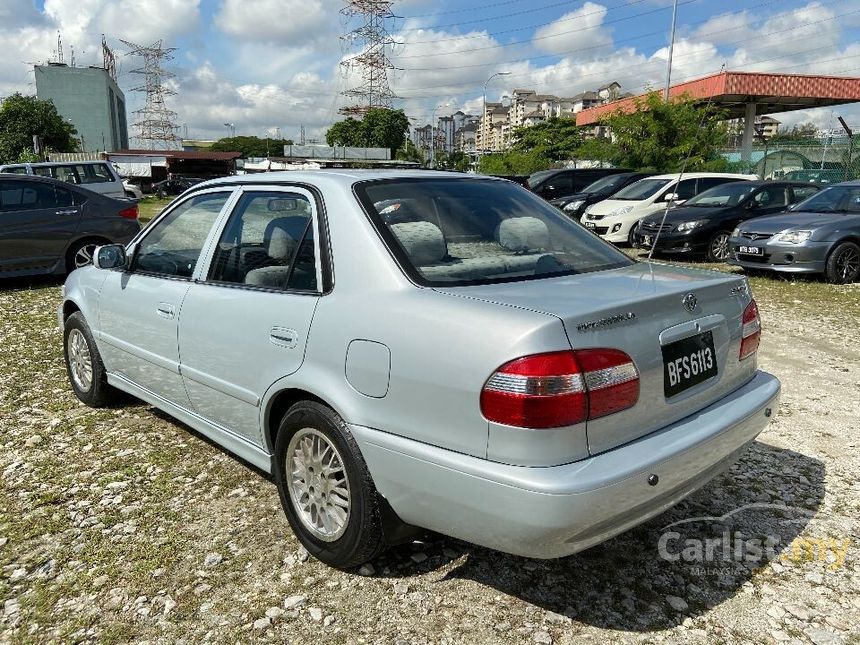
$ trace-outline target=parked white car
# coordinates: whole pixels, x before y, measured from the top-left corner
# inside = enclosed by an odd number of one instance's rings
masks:
[[[643,218],[665,209],[668,203],[676,205],[710,188],[733,181],[758,179],[757,175],[725,173],[684,173],[683,177],[678,173],[673,173],[649,177],[638,181],[621,190],[611,198],[595,204],[587,208],[582,220],[583,225],[610,242],[632,244],[635,227]]]
[[[126,188],[123,181],[112,164],[106,161],[71,161],[67,162],[43,162],[0,165],[0,173],[6,173],[49,177],[75,185],[79,185],[91,191],[110,197],[121,198],[126,197],[141,198],[134,191]]]

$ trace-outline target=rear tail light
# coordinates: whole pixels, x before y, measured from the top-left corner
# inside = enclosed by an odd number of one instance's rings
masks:
[[[583,350],[554,352],[523,357],[502,365],[487,381],[481,393],[480,401],[482,413],[490,421],[512,426],[528,428],[550,428],[571,425],[611,414],[632,407],[637,402],[639,394],[639,374],[630,357],[622,351],[613,349],[588,349]]]
[[[739,359],[742,360],[754,354],[757,350],[760,342],[761,330],[761,322],[756,302],[753,298],[745,309],[742,316],[742,337],[739,355]]]
[[[129,219],[138,219],[138,207],[139,206],[135,205],[128,208],[119,211],[118,216]]]

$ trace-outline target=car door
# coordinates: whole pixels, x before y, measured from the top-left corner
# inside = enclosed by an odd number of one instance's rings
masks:
[[[58,199],[58,191],[52,183],[40,181],[14,180],[0,180],[0,271],[5,271],[50,269],[62,258],[69,240],[73,238],[79,224],[80,206],[65,199],[68,195],[67,191],[60,190],[62,199]]]
[[[179,370],[178,323],[183,302],[194,277],[201,255],[221,213],[234,194],[231,189],[214,189],[194,194],[179,202],[154,221],[130,247],[130,263],[128,269],[108,271],[99,296],[98,340],[107,370],[177,405],[187,408],[191,407]]]
[[[262,445],[260,405],[265,392],[276,380],[294,373],[301,366],[313,315],[320,295],[321,271],[318,262],[318,209],[312,193],[297,187],[262,188],[245,188],[239,196],[211,254],[209,265],[200,281],[191,285],[182,308],[179,331],[182,375],[192,403],[201,416],[257,445]]]

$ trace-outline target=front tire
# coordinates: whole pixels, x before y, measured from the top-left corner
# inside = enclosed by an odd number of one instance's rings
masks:
[[[728,260],[729,256],[729,246],[728,242],[731,235],[730,231],[720,231],[711,237],[708,243],[707,252],[707,259],[711,262],[724,262]]]
[[[294,533],[309,553],[328,565],[339,568],[350,568],[372,560],[384,550],[385,546],[380,498],[359,448],[346,423],[332,409],[313,401],[301,401],[290,408],[280,424],[275,444],[274,475],[283,508]]]
[[[64,357],[69,380],[76,397],[86,405],[97,408],[106,406],[116,401],[117,393],[108,383],[106,371],[89,327],[81,313],[76,311],[66,319],[64,326]]]
[[[828,257],[825,268],[825,277],[828,282],[836,284],[849,284],[855,282],[860,276],[860,246],[853,242],[842,242],[835,247]]]

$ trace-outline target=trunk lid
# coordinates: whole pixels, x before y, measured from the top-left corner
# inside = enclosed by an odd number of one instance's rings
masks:
[[[736,275],[642,262],[614,270],[539,280],[443,289],[437,291],[553,315],[562,321],[572,349],[604,347],[623,350],[632,358],[640,374],[640,398],[634,408],[587,422],[588,452],[595,454],[622,445],[695,413],[726,395],[749,380],[756,370],[754,357],[739,362],[742,312],[750,299],[745,279]],[[717,367],[717,375],[668,398],[664,389],[663,346],[711,331]],[[690,312],[682,301],[690,294],[697,300]],[[512,346],[512,358],[517,358],[516,347]]]

